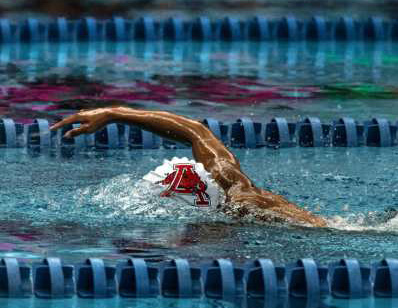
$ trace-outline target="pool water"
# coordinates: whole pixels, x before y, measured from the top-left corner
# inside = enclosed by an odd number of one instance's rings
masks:
[[[128,257],[137,257],[156,262],[178,257],[187,258],[195,262],[217,258],[230,258],[238,262],[261,257],[270,258],[277,263],[287,263],[302,257],[312,257],[324,263],[344,257],[357,258],[361,261],[368,262],[396,256],[398,251],[398,218],[388,219],[387,208],[398,208],[397,148],[347,148],[231,149],[241,162],[242,168],[257,185],[277,193],[327,219],[330,228],[321,229],[287,226],[273,226],[247,221],[237,221],[215,210],[200,210],[158,196],[141,177],[162,163],[165,158],[192,157],[190,149],[176,150],[114,150],[81,151],[67,157],[56,150],[33,152],[26,149],[0,149],[0,257],[18,257],[30,263],[47,256],[56,256],[73,263],[89,257],[99,257],[113,263]],[[317,116],[326,123],[345,115],[363,121],[375,116],[385,117],[395,123],[398,118],[396,100],[398,96],[397,45],[391,42],[377,43],[244,43],[172,44],[159,42],[151,44],[135,43],[52,44],[0,46],[0,116],[12,118],[25,124],[36,118],[47,118],[53,122],[80,109],[123,103],[131,107],[166,110],[200,119],[210,116],[231,124],[240,116],[249,116],[264,123],[278,115],[295,122],[306,116]],[[323,304],[330,307],[394,306],[392,301],[373,300],[344,302],[330,299]],[[196,307],[222,307],[230,305],[223,302],[189,303]],[[121,306],[145,306],[145,302],[124,302]],[[174,308],[182,303],[170,301],[161,305]],[[71,306],[84,307],[75,301]]]
[[[6,45],[0,46],[0,115],[22,120],[43,116],[52,119],[79,109],[112,104],[121,100],[129,106],[166,110],[189,116],[202,118],[210,115],[229,122],[239,116],[244,115],[263,120],[276,116],[285,116],[294,121],[305,115],[317,116],[324,120],[336,119],[342,116],[351,116],[361,121],[375,115],[395,120],[398,116],[394,103],[398,95],[396,69],[398,61],[397,43],[388,42],[370,43],[361,42],[353,43],[326,42],[320,43],[297,42],[293,43],[249,43],[245,42],[227,43],[216,42],[203,44],[199,43],[108,43],[103,43]]]
[[[261,257],[268,257],[282,263],[309,256],[324,262],[346,256],[368,261],[394,256],[398,251],[397,245],[398,218],[387,221],[384,210],[389,207],[397,207],[397,168],[391,165],[398,155],[398,149],[363,148],[351,149],[339,148],[309,149],[295,148],[278,150],[264,149],[253,150],[233,150],[242,163],[242,169],[252,178],[256,185],[285,196],[291,201],[327,218],[331,228],[326,229],[271,226],[235,220],[211,209],[196,209],[184,203],[159,197],[142,177],[149,171],[162,164],[164,158],[175,156],[182,157],[191,157],[190,150],[154,150],[85,152],[66,159],[55,152],[37,156],[28,154],[25,149],[2,150],[1,168],[5,174],[13,176],[0,178],[2,190],[0,197],[2,241],[0,256],[16,256],[31,259],[41,258],[46,255],[58,256],[71,261],[96,256],[112,260],[122,259],[128,256],[141,257],[156,261],[176,257],[183,257],[198,261],[215,257],[230,257],[239,261]]]

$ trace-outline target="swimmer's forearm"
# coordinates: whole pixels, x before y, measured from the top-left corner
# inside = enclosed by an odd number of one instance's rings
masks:
[[[112,122],[119,122],[138,126],[145,130],[150,131],[163,137],[174,140],[179,142],[183,142],[192,144],[195,140],[202,138],[206,134],[211,135],[210,131],[197,121],[181,116],[167,112],[161,111],[156,111],[140,110],[123,107],[110,108],[110,118]]]
[[[161,111],[156,111],[138,110],[130,108],[120,107],[111,108],[111,117],[113,122],[120,122],[132,125],[136,125],[144,129],[152,132],[166,138],[181,142],[189,143],[192,147],[192,150],[195,160],[203,164],[205,169],[210,172],[217,183],[226,191],[233,185],[237,184],[243,187],[252,187],[252,183],[240,170],[239,163],[234,156],[213,134],[206,126],[199,122],[182,116],[167,112]]]

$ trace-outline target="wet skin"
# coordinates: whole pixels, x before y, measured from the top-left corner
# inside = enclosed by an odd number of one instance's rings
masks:
[[[83,134],[92,133],[113,122],[123,123],[136,126],[164,137],[179,142],[191,144],[195,160],[203,164],[205,168],[224,191],[227,199],[222,209],[227,213],[238,217],[251,216],[258,220],[269,222],[287,222],[322,227],[326,226],[325,220],[289,202],[280,195],[276,195],[256,187],[246,175],[241,171],[239,161],[209,129],[200,122],[168,112],[139,110],[125,107],[110,107],[91,110],[83,110],[62,120],[50,128],[54,130],[73,123],[81,123],[81,127],[72,129],[66,132],[65,137],[70,138]]]

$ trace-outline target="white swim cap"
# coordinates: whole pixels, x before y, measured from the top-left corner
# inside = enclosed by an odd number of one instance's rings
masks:
[[[190,205],[203,208],[216,207],[223,201],[223,191],[211,177],[210,173],[205,170],[203,164],[196,162],[185,157],[181,158],[174,157],[172,160],[164,160],[163,164],[144,176],[143,179],[148,181],[159,187],[159,186],[165,189],[161,192],[161,196],[174,198],[185,202]]]

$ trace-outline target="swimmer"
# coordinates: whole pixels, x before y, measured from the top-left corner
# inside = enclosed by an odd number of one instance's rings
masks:
[[[226,198],[222,210],[237,217],[251,216],[258,220],[269,222],[287,222],[322,227],[326,226],[326,221],[322,218],[311,213],[289,202],[283,197],[256,187],[248,177],[241,171],[239,162],[236,158],[224,145],[206,126],[199,122],[182,116],[167,112],[140,110],[124,107],[110,107],[91,110],[83,110],[60,121],[52,126],[50,130],[55,130],[67,125],[75,123],[81,123],[80,127],[71,129],[65,133],[65,138],[72,138],[82,134],[93,133],[108,124],[114,122],[134,125],[168,139],[192,145],[194,160],[203,164],[205,169],[211,174],[213,178],[224,191]]]

